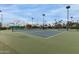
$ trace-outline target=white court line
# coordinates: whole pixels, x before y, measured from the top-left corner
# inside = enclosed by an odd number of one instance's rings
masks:
[[[46,39],[47,39],[60,35],[68,31],[64,31],[64,32],[58,34],[45,38]]]

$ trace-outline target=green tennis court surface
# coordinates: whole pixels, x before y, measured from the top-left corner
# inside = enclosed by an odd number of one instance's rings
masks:
[[[0,31],[0,42],[1,46],[0,47],[0,51],[2,51],[1,54],[3,52],[4,53],[3,51],[7,52],[6,53],[10,53],[10,52],[13,53],[32,53],[30,54],[34,53],[35,54],[36,53],[41,54],[50,53],[48,54],[53,53],[51,54],[56,53],[79,53],[79,32],[75,31],[71,31],[65,32],[61,34],[54,37],[51,37],[46,40],[43,38],[33,35],[27,34],[29,33],[19,32],[11,32],[10,30],[6,30],[4,31]],[[10,51],[8,52],[6,51]]]

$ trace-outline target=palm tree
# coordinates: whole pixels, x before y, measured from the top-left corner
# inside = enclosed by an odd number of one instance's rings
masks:
[[[69,17],[72,19],[70,20],[74,22],[73,17],[74,16]]]
[[[70,6],[68,6],[70,5],[66,6],[67,12],[67,23],[69,19],[69,10]],[[69,27],[68,29],[68,25],[66,25],[67,31],[68,31]]]
[[[59,20],[60,25],[61,24],[63,20]]]
[[[56,28],[57,21],[58,20],[54,19],[55,23],[54,24],[54,28]]]
[[[33,26],[33,22],[34,18],[32,16],[32,24]]]

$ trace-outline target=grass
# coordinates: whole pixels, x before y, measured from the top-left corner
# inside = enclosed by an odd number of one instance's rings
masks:
[[[56,54],[61,53],[79,53],[79,32],[75,31],[69,31],[57,36],[46,39],[39,37],[31,35],[27,33],[17,32],[11,32],[10,30],[6,30],[4,31],[0,31],[0,51],[9,51],[13,53],[40,53],[38,54],[46,53],[50,53],[48,54],[53,53],[58,53]]]

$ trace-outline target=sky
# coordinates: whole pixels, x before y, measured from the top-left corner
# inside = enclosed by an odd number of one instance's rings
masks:
[[[67,17],[67,11],[66,6],[68,5],[64,4],[0,4],[0,10],[3,12],[0,12],[0,14],[4,15],[3,16],[3,21],[2,22],[4,23],[2,24],[7,25],[12,23],[25,24],[30,24],[28,23],[32,24],[32,16],[34,18],[33,21],[34,24],[39,23],[37,24],[42,24],[43,22],[43,18],[42,14],[46,14],[45,15],[44,19],[45,23],[49,24],[50,23],[51,24],[55,22],[54,20],[56,19],[57,21],[62,20],[64,21],[62,22],[65,22]],[[75,21],[79,19],[79,5],[77,4],[73,4],[69,5],[72,7],[69,9],[71,11],[69,13],[70,17],[73,16],[73,18]],[[0,18],[1,19],[1,15],[0,17]],[[0,23],[1,21],[1,20],[0,20]]]

